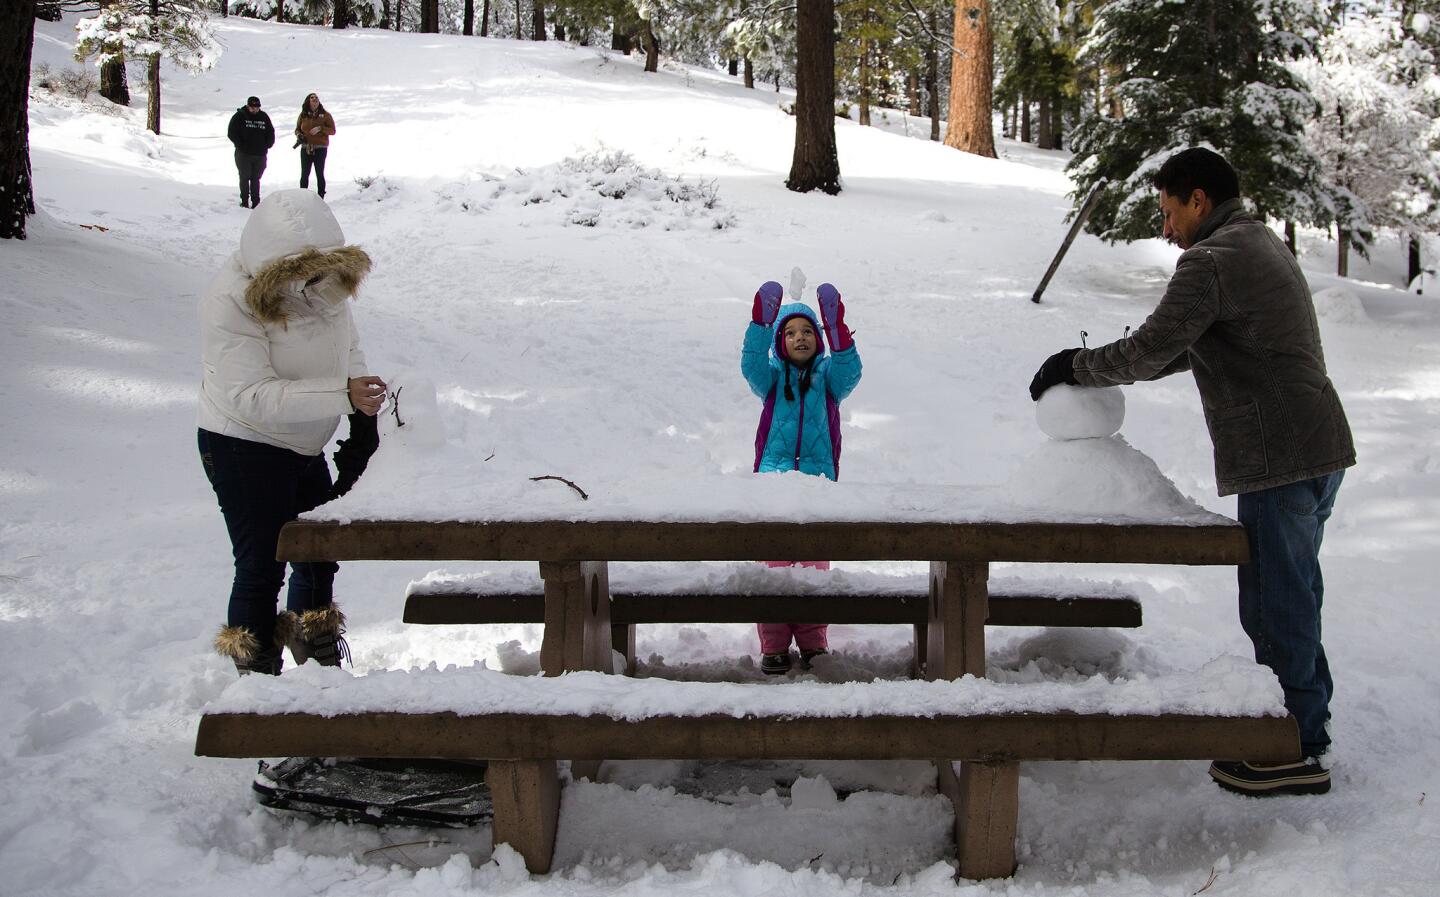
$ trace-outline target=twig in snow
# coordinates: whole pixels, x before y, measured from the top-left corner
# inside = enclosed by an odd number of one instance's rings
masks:
[[[1213,866],[1210,871],[1209,876],[1205,884],[1198,890],[1192,893],[1192,897],[1201,893],[1209,889],[1214,884],[1218,877],[1218,875]]]
[[[1423,805],[1426,796],[1426,792],[1422,792],[1419,800],[1418,805]]]
[[[496,453],[492,452],[487,458],[483,459],[482,463],[487,462],[495,457]]]
[[[549,480],[556,480],[564,483],[581,496],[582,500],[588,500],[588,496],[584,490],[570,480],[563,477],[552,475],[542,475],[528,478],[532,481]]]
[[[822,853],[814,857],[809,860],[809,864],[813,864],[821,859],[825,855],[823,851]]]

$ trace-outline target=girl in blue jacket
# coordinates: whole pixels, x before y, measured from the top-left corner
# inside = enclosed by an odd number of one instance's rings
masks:
[[[838,291],[828,282],[817,289],[824,324],[822,328],[813,311],[802,303],[781,304],[783,288],[775,281],[764,283],[754,296],[751,322],[745,333],[740,367],[752,391],[764,402],[755,440],[755,472],[796,470],[837,480],[841,445],[839,403],[854,390],[861,377],[861,362],[851,334],[844,321],[844,306]],[[789,651],[792,637],[800,651],[802,666],[808,668],[812,657],[827,652],[827,627],[823,624],[757,624],[762,652],[761,670],[768,674],[784,674],[792,666]],[[829,561],[802,562],[826,570]],[[832,352],[826,355],[825,341],[828,336]],[[772,566],[789,565],[794,562],[769,562]]]

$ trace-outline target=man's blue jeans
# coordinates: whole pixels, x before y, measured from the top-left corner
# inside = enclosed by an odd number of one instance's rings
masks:
[[[216,494],[232,544],[235,572],[228,608],[227,625],[249,628],[263,646],[273,643],[277,599],[284,580],[286,563],[275,559],[280,528],[301,513],[312,509],[330,499],[331,477],[324,455],[310,456],[258,442],[231,437],[200,429],[197,440],[204,470]],[[331,562],[293,563],[286,606],[297,613],[331,604],[337,564]]]
[[[1332,474],[1238,496],[1238,516],[1247,533],[1251,560],[1238,569],[1239,609],[1242,627],[1253,642],[1256,660],[1274,670],[1284,691],[1286,707],[1298,722],[1304,756],[1318,756],[1331,744],[1326,728],[1333,685],[1320,635],[1324,586],[1318,557],[1326,521],[1330,516],[1344,471]]]

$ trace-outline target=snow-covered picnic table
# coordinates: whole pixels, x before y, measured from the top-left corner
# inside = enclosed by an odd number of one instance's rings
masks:
[[[989,566],[992,562],[1238,564],[1247,557],[1244,531],[1236,522],[1181,503],[1141,509],[1139,515],[1046,514],[1009,502],[986,506],[986,490],[819,484],[813,478],[783,477],[780,484],[737,500],[733,491],[691,507],[673,503],[647,517],[603,501],[518,502],[510,513],[488,501],[482,513],[413,520],[409,514],[356,520],[343,502],[286,526],[278,551],[284,560],[464,560],[535,561],[543,584],[545,621],[540,664],[547,677],[580,670],[612,671],[608,563],[614,561],[730,561],[772,558],[929,562],[930,585],[926,679],[951,680],[967,675],[984,678]],[[1034,734],[1075,731],[1075,708],[1060,713],[1028,713],[1026,746],[1049,740],[1051,747],[1017,747],[1018,742],[970,747],[957,777],[950,762],[939,762],[939,784],[957,808],[957,846],[962,876],[979,878],[1009,875],[1014,866],[1014,837],[1018,808],[1018,758],[1056,754],[1055,741]],[[1292,738],[1271,695],[1268,718],[1253,719],[1260,727],[1218,737],[1211,747],[1242,751],[1235,738],[1263,741],[1268,750]],[[529,767],[506,779],[530,815],[549,818],[553,787]],[[596,736],[592,721],[568,736],[540,735],[532,718],[526,731],[555,751]],[[668,715],[663,738],[677,750],[697,723]],[[1151,745],[1136,755],[1177,757],[1174,739],[1156,741],[1154,728],[1139,736]],[[1116,757],[1115,731],[1101,722],[1095,732],[1096,756]],[[735,743],[739,754],[756,753],[775,736],[763,727]],[[817,505],[807,501],[814,484],[824,486],[845,500]],[[533,825],[514,839],[534,845],[548,837]],[[531,848],[537,868],[548,868],[549,846]],[[385,745],[369,740],[351,752],[364,755]],[[731,520],[712,515],[743,506],[748,512]],[[658,731],[633,728],[634,738],[656,740]],[[868,519],[858,510],[867,505],[877,511]],[[497,814],[497,841],[506,824]],[[601,709],[581,719],[606,717]]]

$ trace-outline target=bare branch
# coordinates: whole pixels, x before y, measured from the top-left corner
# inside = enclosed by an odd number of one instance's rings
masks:
[[[588,496],[584,490],[570,480],[563,477],[552,475],[542,475],[528,478],[532,481],[549,480],[556,480],[564,483],[581,496],[582,500],[588,500]]]

